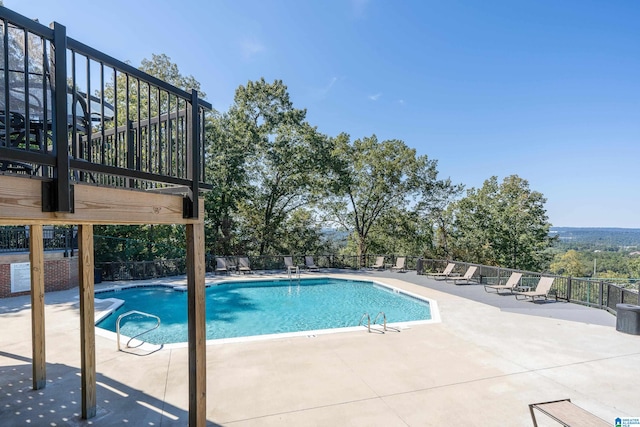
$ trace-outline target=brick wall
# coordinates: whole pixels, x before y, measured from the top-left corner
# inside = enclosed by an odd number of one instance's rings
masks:
[[[64,290],[78,286],[78,261],[77,257],[64,257],[63,253],[57,252],[45,253],[44,268],[45,288],[45,292]],[[11,263],[18,263],[29,262],[29,258],[28,254],[2,254],[0,257],[0,298],[12,297],[22,295],[28,295],[30,291],[11,293]]]

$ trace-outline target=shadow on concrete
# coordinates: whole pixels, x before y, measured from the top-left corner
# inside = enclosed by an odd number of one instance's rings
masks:
[[[80,383],[80,369],[63,364],[47,363],[47,379],[46,388],[39,390],[32,390],[32,372],[31,359],[5,352],[0,351],[0,360],[5,359],[0,365],[0,425],[5,426],[22,426],[26,425],[43,426],[120,426],[124,425],[139,426],[188,426],[188,412],[98,373],[97,378],[97,415],[89,420],[81,419],[81,407],[82,399]],[[220,427],[217,423],[207,421],[207,426]]]

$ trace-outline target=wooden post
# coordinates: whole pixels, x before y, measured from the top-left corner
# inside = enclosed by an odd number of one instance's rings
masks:
[[[188,316],[189,380],[189,427],[204,427],[206,423],[206,344],[205,321],[205,283],[204,240],[204,222],[186,225],[187,251],[187,284]]]
[[[80,298],[81,380],[82,408],[82,418],[87,419],[96,416],[96,378],[95,345],[94,294],[94,248],[93,225],[78,225],[79,245],[79,276]]]
[[[33,389],[38,390],[46,387],[45,331],[44,280],[44,259],[43,236],[43,225],[30,225],[29,244],[30,249],[31,305],[32,335],[32,373]]]

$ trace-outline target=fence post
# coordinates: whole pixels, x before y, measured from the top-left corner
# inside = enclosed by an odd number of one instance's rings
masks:
[[[125,143],[127,148],[126,159],[127,164],[127,168],[131,171],[136,169],[136,152],[135,148],[136,132],[133,126],[133,121],[129,117],[129,113],[128,108],[126,114],[127,114],[125,136]],[[129,77],[127,73],[126,78],[126,91],[127,107],[129,100]],[[131,188],[135,187],[135,182],[133,178],[127,178],[128,186]]]
[[[603,308],[603,299],[604,285],[603,281],[600,281],[599,288],[599,308]]]
[[[570,276],[568,276],[567,281],[567,301],[569,301],[570,302],[572,298],[572,277]]]
[[[52,117],[52,129],[54,141],[55,161],[53,189],[48,190],[44,187],[43,191],[48,191],[51,202],[49,208],[55,212],[72,212],[72,202],[70,193],[69,158],[67,120],[67,46],[66,27],[54,21],[52,25],[54,33],[53,42],[54,56],[52,90],[52,103],[54,107],[54,117]]]
[[[191,199],[185,198],[184,203],[184,208],[183,217],[197,219],[199,214],[199,192],[200,170],[200,137],[198,99],[198,93],[193,88],[191,92],[190,109],[187,105],[187,114],[189,127],[187,143],[187,175],[191,182]]]

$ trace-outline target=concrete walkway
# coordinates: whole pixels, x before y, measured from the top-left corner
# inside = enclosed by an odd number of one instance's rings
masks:
[[[614,317],[605,312],[564,303],[532,304],[501,296],[480,294],[484,290],[476,286],[456,286],[408,273],[381,273],[361,272],[347,277],[370,277],[438,301],[442,322],[381,334],[362,331],[207,346],[207,418],[211,426],[453,426],[532,425],[527,404],[565,398],[612,423],[615,417],[640,416],[638,385],[640,374],[640,337],[616,332]],[[97,335],[98,416],[88,421],[80,420],[80,367],[79,320],[76,290],[46,294],[47,388],[37,391],[31,390],[30,308],[28,296],[0,300],[0,425],[72,426],[85,425],[186,426],[188,417],[187,348],[165,349],[145,355],[118,352],[114,341]]]

